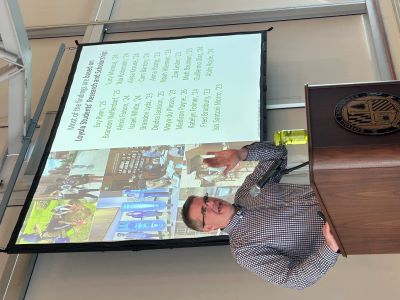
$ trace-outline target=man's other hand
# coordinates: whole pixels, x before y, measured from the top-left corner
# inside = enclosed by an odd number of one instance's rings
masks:
[[[325,238],[325,240],[328,246],[332,251],[337,252],[338,252],[339,248],[339,247],[335,239],[330,230],[330,227],[328,223],[325,223],[322,230],[323,230],[323,234]]]

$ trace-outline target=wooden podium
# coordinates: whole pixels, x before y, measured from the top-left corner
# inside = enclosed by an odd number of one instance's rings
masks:
[[[322,86],[306,86],[306,100],[309,141],[311,184],[315,191],[324,213],[330,223],[343,255],[360,254],[400,253],[400,98],[400,81],[389,82]]]

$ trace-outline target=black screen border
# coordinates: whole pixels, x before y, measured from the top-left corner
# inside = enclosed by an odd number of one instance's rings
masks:
[[[179,36],[181,37],[153,38],[91,43],[77,43],[77,49],[68,79],[60,103],[50,135],[36,173],[24,204],[8,244],[5,250],[8,254],[23,253],[47,253],[80,252],[113,251],[137,251],[142,250],[210,246],[229,245],[229,239],[227,235],[195,238],[189,238],[158,240],[132,240],[126,241],[71,243],[49,244],[16,244],[17,239],[39,183],[61,120],[67,100],[83,47],[87,47],[106,44],[128,43],[135,42],[163,40],[174,40],[199,37],[222,36],[257,34],[261,35],[261,51],[260,79],[259,83],[260,87],[260,140],[264,142],[266,135],[266,128],[264,128],[266,121],[266,106],[267,78],[266,74],[267,40],[267,30],[262,31],[253,31],[210,34]]]

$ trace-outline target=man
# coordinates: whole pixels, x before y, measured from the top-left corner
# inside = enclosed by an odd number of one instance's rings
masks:
[[[195,230],[206,232],[222,228],[229,236],[232,254],[239,264],[269,282],[290,288],[303,289],[313,284],[325,274],[337,261],[339,248],[327,225],[316,215],[320,208],[311,187],[307,185],[289,184],[280,184],[281,175],[277,173],[261,191],[259,195],[252,197],[249,191],[266,172],[276,160],[283,160],[281,168],[285,168],[287,160],[287,149],[283,146],[276,147],[268,142],[251,144],[239,150],[228,150],[212,153],[216,157],[204,159],[205,163],[212,167],[220,167],[225,166],[224,175],[236,166],[240,160],[258,160],[259,162],[253,173],[248,176],[241,187],[237,191],[233,205],[220,199],[206,196],[202,197],[190,196],[187,200],[182,210],[182,217],[187,226]]]

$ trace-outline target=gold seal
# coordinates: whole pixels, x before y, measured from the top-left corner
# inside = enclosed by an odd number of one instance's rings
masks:
[[[338,103],[335,108],[335,120],[344,128],[355,133],[369,135],[380,135],[390,133],[400,129],[400,98],[395,96],[383,93],[361,93],[345,98]]]

